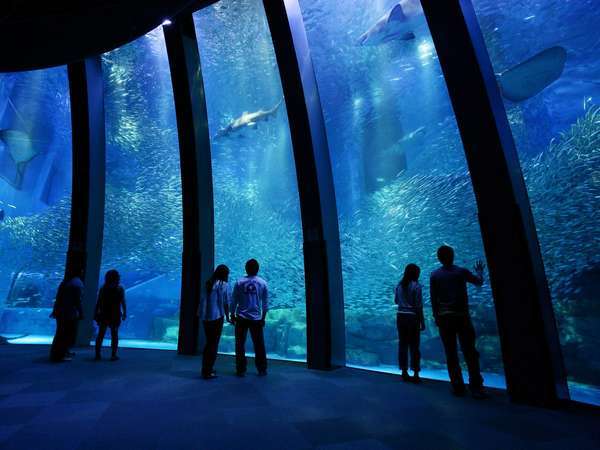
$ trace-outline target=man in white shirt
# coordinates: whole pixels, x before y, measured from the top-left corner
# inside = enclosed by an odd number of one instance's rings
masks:
[[[259,264],[255,259],[251,259],[246,262],[245,268],[247,275],[236,282],[233,291],[231,310],[231,317],[235,324],[236,374],[243,377],[246,371],[247,363],[245,352],[245,345],[248,331],[249,329],[255,352],[255,364],[259,374],[263,376],[267,374],[267,361],[263,330],[268,309],[268,290],[266,281],[257,276],[259,269]]]

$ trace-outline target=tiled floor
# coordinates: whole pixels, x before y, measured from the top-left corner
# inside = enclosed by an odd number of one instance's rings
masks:
[[[600,449],[600,415],[597,408],[573,406],[562,410],[548,410],[510,404],[502,392],[494,392],[489,400],[458,399],[451,396],[446,383],[429,381],[418,386],[401,382],[397,376],[347,369],[325,372],[310,371],[300,364],[272,362],[266,378],[257,377],[251,370],[243,380],[233,376],[233,358],[221,356],[218,363],[219,379],[208,381],[199,379],[199,357],[181,357],[170,351],[123,349],[119,362],[93,362],[91,349],[81,350],[73,362],[57,364],[47,362],[47,346],[1,345],[0,350],[0,448],[33,449],[59,448],[64,449],[287,449],[375,449]]]

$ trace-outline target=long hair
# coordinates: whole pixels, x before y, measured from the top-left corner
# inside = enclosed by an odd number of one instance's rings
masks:
[[[416,264],[410,263],[405,268],[404,274],[402,279],[400,283],[403,290],[406,294],[410,282],[414,282],[418,281],[420,273],[420,268]]]
[[[104,286],[107,287],[113,287],[113,288],[118,286],[120,281],[120,275],[118,271],[114,269],[111,269],[106,272],[105,277],[105,281]]]
[[[227,282],[229,274],[229,268],[225,265],[222,264],[217,266],[210,278],[207,281],[205,286],[206,288],[206,294],[208,298],[216,281],[222,281]]]

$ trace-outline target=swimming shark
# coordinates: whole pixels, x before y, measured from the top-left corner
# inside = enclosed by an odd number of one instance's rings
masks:
[[[371,28],[361,35],[358,40],[358,45],[367,46],[374,46],[397,40],[411,40],[415,38],[414,30],[421,24],[416,22],[424,22],[424,17],[422,8],[419,0],[402,0],[397,4],[374,24]]]
[[[562,75],[566,63],[567,53],[562,46],[555,46],[543,50],[538,53],[503,72],[496,75],[501,92],[504,98],[514,102],[521,102],[536,95],[555,81]],[[419,0],[403,0],[398,3],[380,19],[367,31],[359,37],[358,44],[365,46],[374,46],[397,40],[409,40],[414,39],[424,25],[424,14]]]
[[[241,133],[247,129],[256,129],[258,122],[265,121],[269,121],[277,112],[283,102],[282,98],[273,108],[266,110],[261,109],[251,113],[246,111],[239,117],[233,120],[223,127],[219,129],[215,136],[215,139],[219,139]]]
[[[0,140],[4,145],[8,152],[16,167],[16,174],[15,178],[11,183],[15,188],[20,188],[27,164],[40,153],[32,146],[32,140],[28,133],[14,129],[0,129]]]

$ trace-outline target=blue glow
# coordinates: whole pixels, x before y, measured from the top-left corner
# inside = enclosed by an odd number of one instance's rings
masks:
[[[6,333],[52,335],[55,326],[48,318],[53,303],[56,286],[63,276],[65,255],[67,247],[71,197],[71,124],[67,72],[65,67],[20,73],[0,74],[0,334]]]

